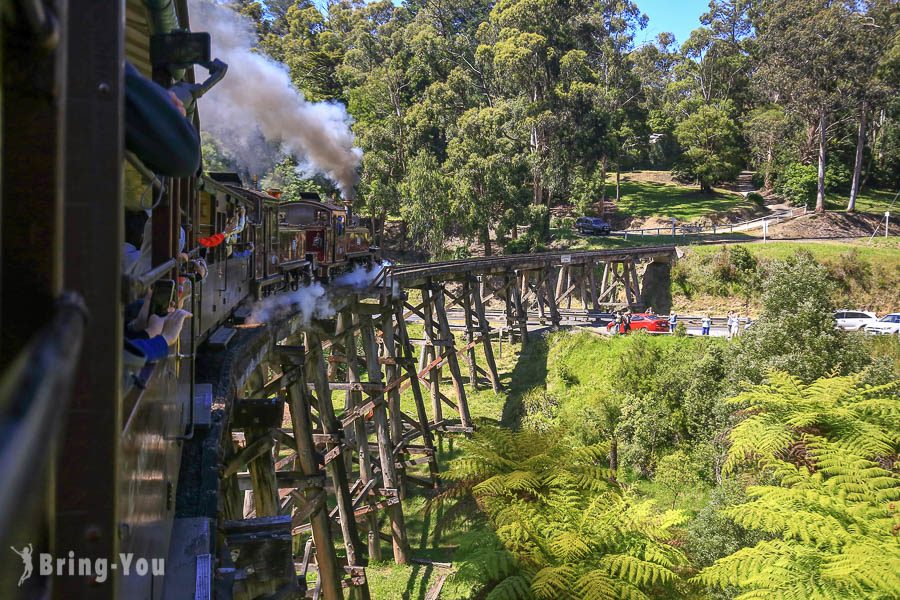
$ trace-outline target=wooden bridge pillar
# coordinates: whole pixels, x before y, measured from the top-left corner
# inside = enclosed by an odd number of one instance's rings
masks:
[[[381,473],[386,493],[395,495],[396,502],[388,504],[387,509],[391,523],[394,559],[397,564],[407,564],[409,551],[404,516],[398,495],[398,480],[395,466],[386,408],[383,395],[381,401],[374,404],[373,415],[381,465]],[[362,316],[360,330],[365,354],[369,381],[373,384],[382,384],[382,377],[373,325],[370,317]]]
[[[471,419],[468,408],[466,394],[456,351],[453,334],[450,328],[445,306],[443,290],[442,286],[436,286],[432,296],[442,342],[447,345],[442,350],[449,368],[457,402],[457,407],[463,427],[471,427]]]
[[[488,368],[487,373],[491,383],[492,388],[494,392],[499,392],[500,388],[499,377],[493,352],[490,326],[486,318],[482,296],[481,286],[477,280],[470,276],[467,281],[470,287],[474,311],[480,329],[485,360]]]
[[[477,390],[479,386],[478,374],[474,348],[476,336],[475,332],[476,324],[473,320],[474,318],[473,304],[474,302],[471,282],[468,279],[463,282],[462,299],[466,331],[466,340],[467,344],[466,359],[470,377],[470,384],[473,389]]]
[[[561,323],[561,317],[558,309],[557,296],[553,284],[553,269],[548,267],[543,275],[543,280],[540,284],[539,289],[543,289],[544,298],[547,303],[550,312],[552,325],[554,329],[558,328]],[[562,272],[559,277],[562,278]]]
[[[291,492],[301,509],[309,513],[312,538],[315,545],[315,554],[318,573],[318,581],[325,600],[342,600],[341,571],[334,547],[331,531],[331,522],[326,505],[324,485],[320,486],[311,485],[302,490]],[[297,448],[297,462],[303,475],[310,478],[321,477],[324,484],[324,473],[320,470],[319,463],[312,436],[311,406],[303,373],[303,360],[302,354],[290,357],[293,361],[283,364],[283,373],[295,368],[299,377],[286,389],[290,411],[293,435]],[[292,524],[296,527],[302,519],[296,519]],[[303,563],[308,564],[308,554]]]
[[[524,348],[527,344],[528,331],[527,330],[527,313],[524,307],[519,284],[520,276],[517,271],[515,279],[515,284],[511,287],[513,298],[513,305],[515,312],[519,332],[521,347]]]
[[[368,435],[365,418],[356,418],[345,426],[347,440],[351,431],[357,454],[361,484],[365,490],[375,478],[369,447]],[[357,357],[355,334],[354,327],[358,325],[358,316],[347,309],[338,316],[337,333],[343,333],[347,361],[348,383],[356,384],[361,382]],[[366,503],[369,509],[365,517],[367,529],[367,544],[369,560],[381,561],[381,549],[377,516],[371,494],[367,494]],[[347,393],[351,400],[350,410],[360,410],[363,404],[362,392],[351,389]],[[352,458],[352,450],[346,453]],[[352,472],[352,468],[348,467],[348,472]]]
[[[420,360],[419,369],[424,370],[426,366],[437,360],[438,352],[434,344],[435,337],[434,308],[433,296],[430,282],[421,288],[423,314],[424,318],[424,342],[423,351],[424,361]],[[429,387],[432,407],[432,416],[436,424],[443,420],[443,412],[439,387],[440,377],[439,367],[433,367],[428,372]]]
[[[390,385],[397,380],[399,371],[397,365],[398,354],[396,344],[395,331],[391,307],[387,305],[381,316],[382,340],[385,353],[384,358],[385,381]],[[387,392],[387,404],[391,438],[395,445],[393,452],[402,460],[406,454],[402,446],[402,442],[404,433],[400,399],[400,387],[391,385]],[[397,486],[399,497],[402,501],[406,496],[406,484],[405,469],[401,462],[397,469]]]
[[[412,391],[417,415],[418,426],[422,434],[424,446],[432,458],[428,463],[432,488],[438,488],[438,473],[436,453],[432,434],[421,388],[418,373],[415,366],[412,345],[409,339],[404,316],[402,301],[396,301],[394,308],[394,316],[397,326],[397,339],[400,350],[400,365],[404,369]]]
[[[326,445],[325,468],[333,483],[342,533],[346,548],[348,564],[350,567],[364,565],[361,543],[356,525],[345,465],[339,454],[344,448],[342,430],[334,412],[321,339],[316,333],[306,332],[307,346],[309,351],[307,361],[307,373],[314,382],[318,409],[323,432],[328,438]],[[333,452],[334,456],[328,456]]]

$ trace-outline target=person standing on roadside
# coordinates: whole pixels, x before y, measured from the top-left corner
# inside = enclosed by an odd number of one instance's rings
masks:
[[[740,327],[740,320],[739,316],[735,313],[732,317],[732,321],[730,325],[730,335],[732,338],[739,335]]]
[[[668,322],[669,328],[670,333],[674,333],[676,329],[677,325],[677,314],[673,311],[669,316]]]
[[[620,312],[615,313],[613,331],[615,336],[623,332],[621,330],[622,326],[622,316]]]
[[[709,336],[711,327],[711,319],[709,315],[705,314],[701,321],[701,334],[704,336]]]

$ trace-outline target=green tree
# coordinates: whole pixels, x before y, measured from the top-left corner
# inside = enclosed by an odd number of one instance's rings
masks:
[[[698,181],[702,191],[711,193],[714,184],[734,178],[740,170],[741,166],[738,128],[725,107],[704,105],[680,122],[675,129],[676,138],[684,150],[681,170]]]
[[[779,147],[788,133],[790,124],[789,119],[781,106],[771,105],[757,108],[750,112],[744,124],[745,136],[749,142],[752,155],[752,161],[756,168],[762,170],[763,189],[772,190],[774,183],[776,155]]]
[[[491,231],[500,215],[508,208],[515,208],[526,203],[523,186],[526,166],[523,155],[516,151],[516,141],[506,133],[516,125],[508,103],[495,107],[469,109],[459,120],[456,131],[448,146],[445,170],[452,183],[452,192],[455,211],[468,231],[475,232],[483,244],[485,255],[492,255]]]
[[[825,175],[829,119],[844,99],[846,91],[842,86],[846,82],[845,69],[858,61],[856,54],[860,45],[856,37],[855,21],[866,18],[858,3],[831,2],[823,0],[762,0],[756,12],[755,26],[758,32],[758,56],[757,85],[765,88],[770,96],[776,94],[785,101],[788,108],[809,124],[816,133],[818,152],[818,177],[816,199],[816,211],[825,211]]]
[[[832,373],[848,374],[859,370],[869,362],[864,346],[858,337],[836,329],[833,318],[834,306],[831,299],[834,289],[825,267],[819,264],[809,252],[801,251],[785,260],[773,262],[762,284],[762,298],[763,310],[758,321],[738,339],[731,376],[757,383],[761,381],[767,370],[776,369],[788,372],[807,382]]]
[[[697,466],[688,454],[680,449],[663,457],[658,463],[654,477],[654,481],[665,488],[672,496],[672,508],[674,509],[678,498],[684,493],[688,492],[697,486],[700,481]]]
[[[703,570],[695,580],[708,586],[735,586],[745,591],[741,598],[809,598],[894,599],[900,591],[900,549],[895,538],[900,519],[895,503],[900,500],[900,481],[891,469],[900,447],[900,381],[873,388],[864,384],[866,375],[821,379],[809,385],[783,373],[772,373],[766,385],[756,387],[730,401],[748,415],[729,435],[732,442],[727,467],[732,470],[749,463],[769,474],[776,484],[751,486],[747,491],[751,501],[724,509],[724,514],[743,527],[765,532],[768,538],[749,548],[743,548]]]

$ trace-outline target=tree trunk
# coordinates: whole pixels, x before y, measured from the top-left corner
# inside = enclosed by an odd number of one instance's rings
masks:
[[[482,231],[482,241],[483,243],[485,256],[492,256],[492,251],[489,226],[486,224]]]
[[[380,248],[384,246],[384,233],[387,217],[387,213],[385,209],[383,209],[380,214],[378,221],[378,239],[377,244]]]
[[[617,161],[616,168],[616,194],[615,199],[617,204],[620,199],[620,177],[621,173],[620,169],[620,165]]]
[[[773,149],[774,143],[772,140],[768,146],[765,166],[764,179],[764,184],[763,186],[764,190],[771,190],[773,186],[772,175]]]
[[[825,110],[823,108],[820,113],[819,126],[818,170],[817,194],[815,212],[824,212],[825,208],[825,172],[826,150],[826,127],[827,123]]]
[[[850,196],[847,208],[847,212],[853,212],[855,209],[856,201],[859,193],[863,158],[863,154],[866,138],[866,112],[867,108],[865,100],[861,104],[859,124],[859,129],[855,159]]]
[[[607,164],[607,157],[604,156],[601,162],[601,206],[605,204],[606,198],[606,186]]]

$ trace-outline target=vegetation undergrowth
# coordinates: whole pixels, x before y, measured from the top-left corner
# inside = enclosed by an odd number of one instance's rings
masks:
[[[415,555],[454,563],[440,597],[451,600],[513,598],[893,598],[900,589],[896,540],[900,491],[896,461],[900,445],[900,348],[894,339],[873,339],[833,330],[832,280],[822,276],[824,267],[806,253],[774,261],[763,275],[760,322],[735,340],[639,335],[610,338],[566,331],[535,334],[522,352],[505,345],[500,364],[505,389],[499,394],[483,389],[470,395],[479,429],[471,439],[447,438],[441,441],[442,493],[430,502],[416,495],[406,501]],[[369,568],[374,598],[422,598],[442,570],[436,567],[376,565]]]

